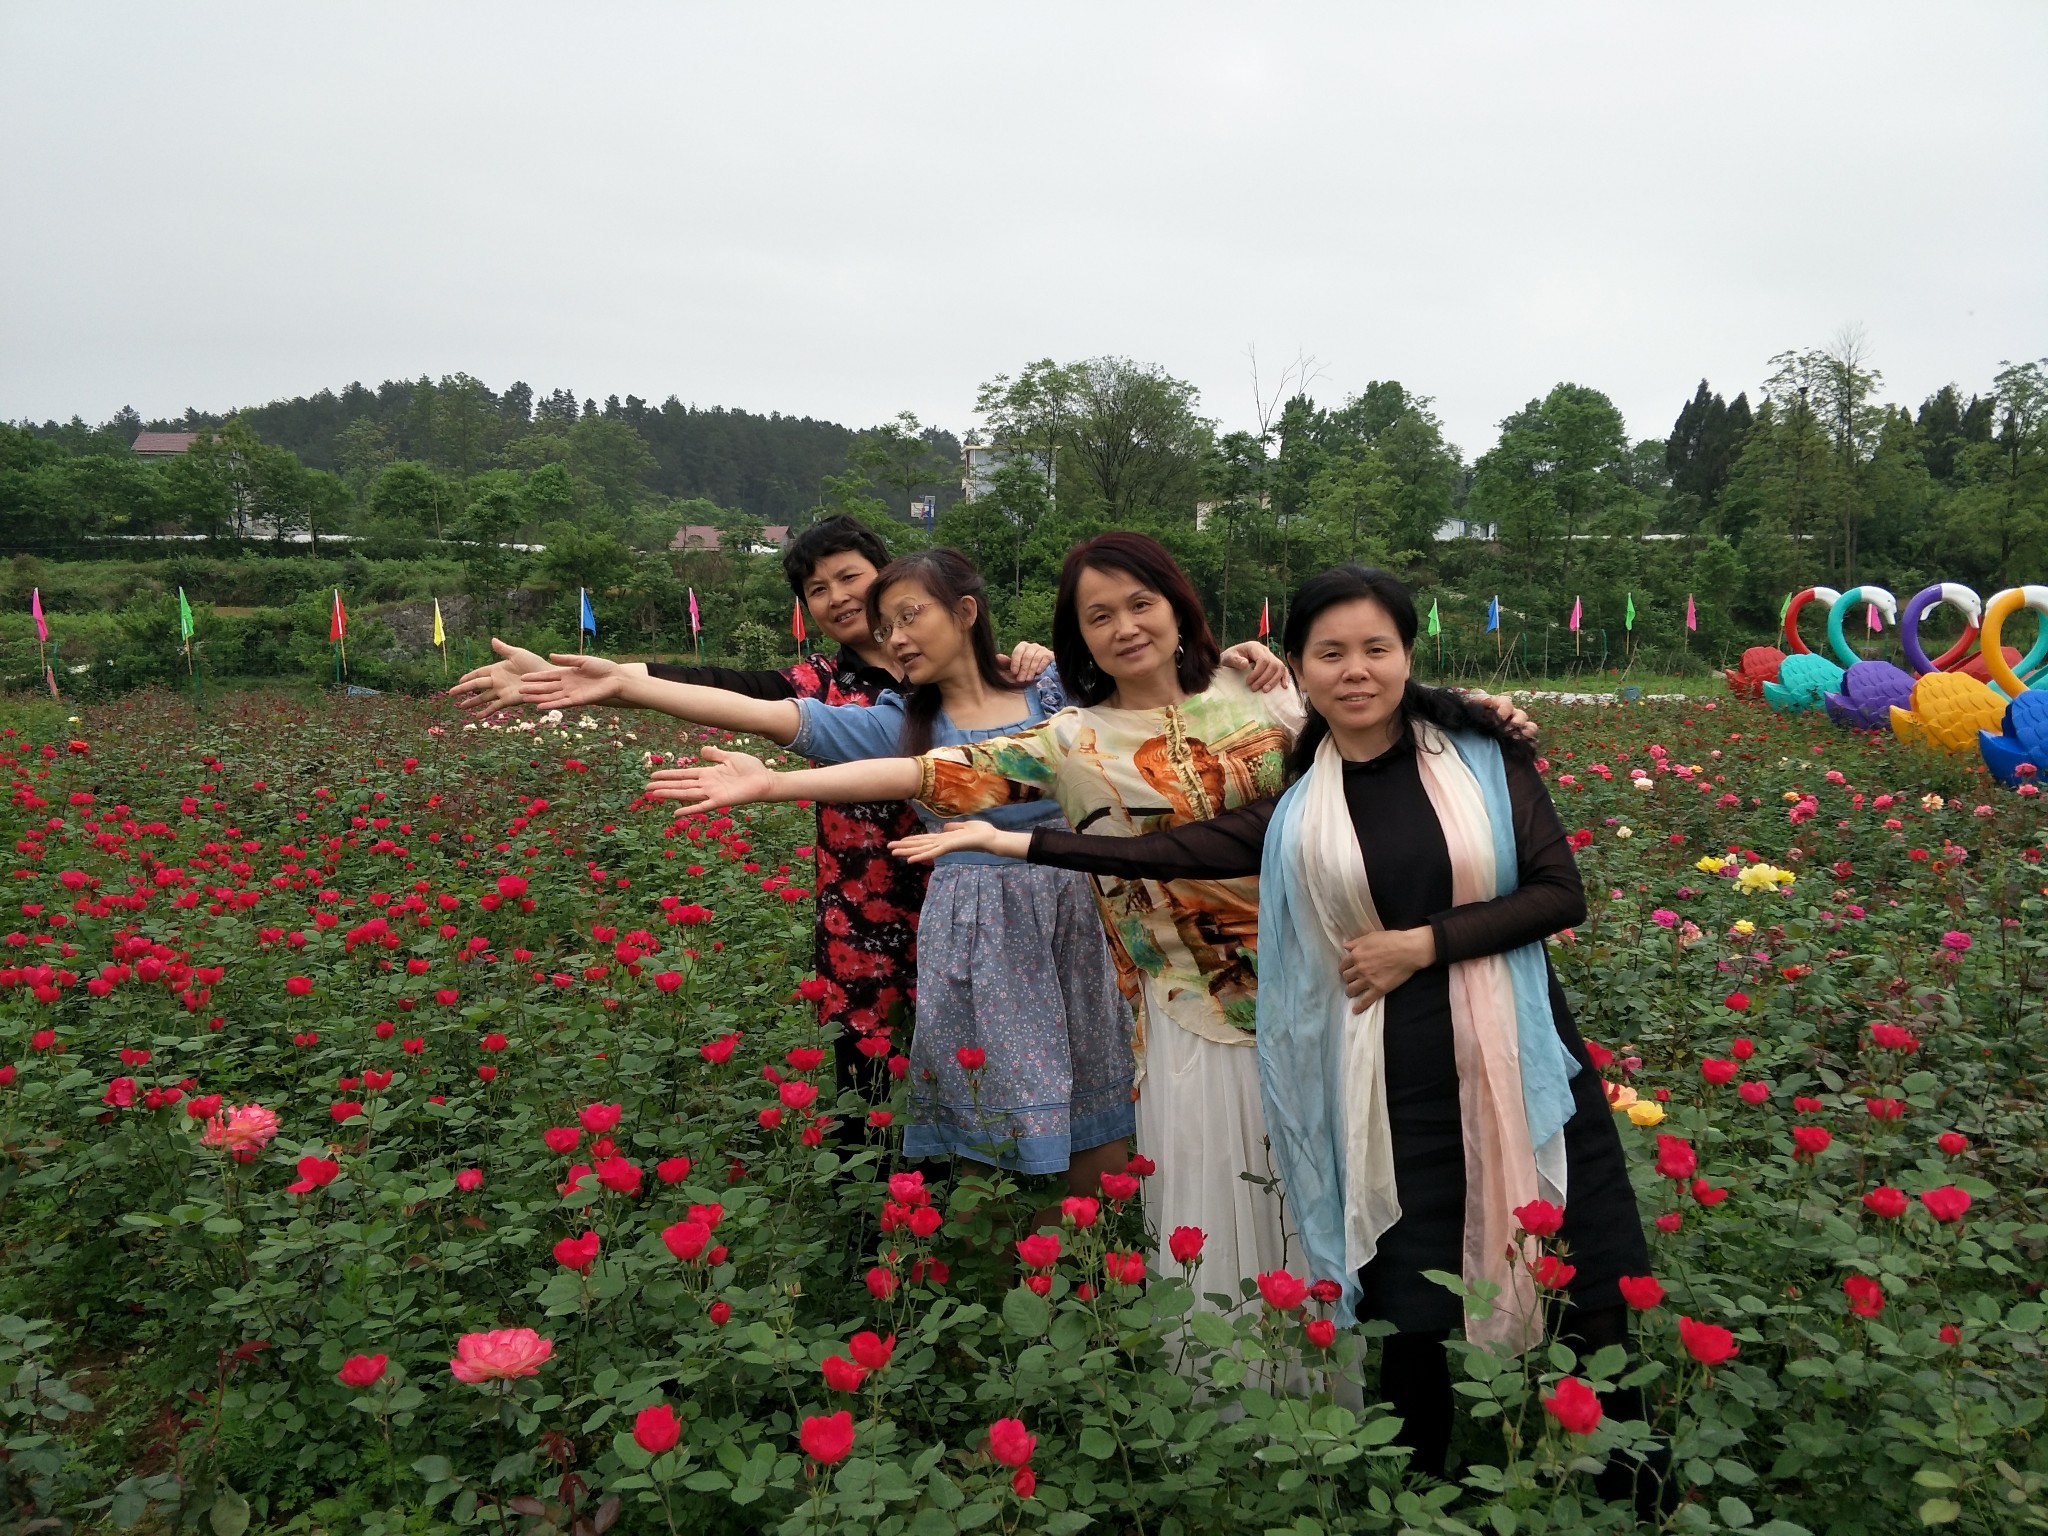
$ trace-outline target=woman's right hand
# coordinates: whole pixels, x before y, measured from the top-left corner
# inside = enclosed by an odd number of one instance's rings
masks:
[[[652,774],[644,792],[650,799],[676,801],[683,812],[708,811],[771,799],[776,775],[757,757],[708,746],[702,749],[699,766],[660,770]]]
[[[939,832],[917,834],[889,843],[889,851],[904,862],[916,864],[930,864],[943,854],[971,851],[1016,853],[997,845],[1005,834],[988,822],[978,820],[948,822]],[[1028,836],[1012,833],[1008,837],[1022,839],[1028,848]]]

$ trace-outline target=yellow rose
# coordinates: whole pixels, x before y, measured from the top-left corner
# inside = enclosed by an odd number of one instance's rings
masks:
[[[1742,919],[1732,923],[1730,931],[1734,935],[1747,938],[1755,933],[1755,926],[1753,922],[1747,919]]]
[[[1712,855],[1703,857],[1696,861],[1696,869],[1707,874],[1718,874],[1725,866],[1725,859]]]
[[[1638,1102],[1638,1095],[1636,1090],[1627,1085],[1608,1082],[1605,1086],[1607,1097],[1613,1110],[1618,1111],[1627,1110]]]
[[[1635,1126],[1646,1128],[1653,1127],[1661,1123],[1665,1117],[1665,1112],[1661,1105],[1653,1101],[1639,1099],[1627,1107],[1628,1117]]]

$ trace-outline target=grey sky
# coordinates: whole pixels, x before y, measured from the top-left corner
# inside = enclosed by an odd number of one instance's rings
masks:
[[[0,417],[169,415],[426,372],[808,414],[864,425],[901,409],[963,431],[978,382],[1038,356],[1131,355],[1193,380],[1226,426],[1250,420],[1249,343],[1270,375],[1302,348],[1320,360],[1325,401],[1389,376],[1433,397],[1468,455],[1491,444],[1498,418],[1565,378],[1608,391],[1638,436],[1662,436],[1697,379],[1754,391],[1769,355],[1863,325],[1890,397],[1914,403],[1945,381],[1982,389],[2001,360],[2048,355],[2048,6],[2037,4],[1236,5],[33,5],[0,8],[0,130],[8,151],[0,224]]]

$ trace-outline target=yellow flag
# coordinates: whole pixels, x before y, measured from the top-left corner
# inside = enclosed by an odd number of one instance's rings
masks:
[[[437,646],[445,644],[446,639],[441,610],[436,597],[433,604],[434,610],[433,643]]]

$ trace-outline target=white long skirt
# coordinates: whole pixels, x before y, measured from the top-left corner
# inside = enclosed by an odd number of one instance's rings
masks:
[[[1158,1165],[1146,1183],[1145,1200],[1159,1245],[1154,1268],[1165,1275],[1181,1272],[1167,1247],[1171,1232],[1184,1225],[1206,1234],[1193,1288],[1200,1299],[1212,1293],[1228,1296],[1232,1307],[1241,1303],[1243,1279],[1300,1263],[1298,1243],[1290,1253],[1283,1224],[1284,1208],[1277,1182],[1253,1183],[1239,1176],[1247,1171],[1264,1181],[1277,1181],[1269,1154],[1255,1047],[1220,1044],[1188,1032],[1171,1019],[1145,977],[1147,1028],[1145,1074],[1136,1108],[1137,1148]]]

